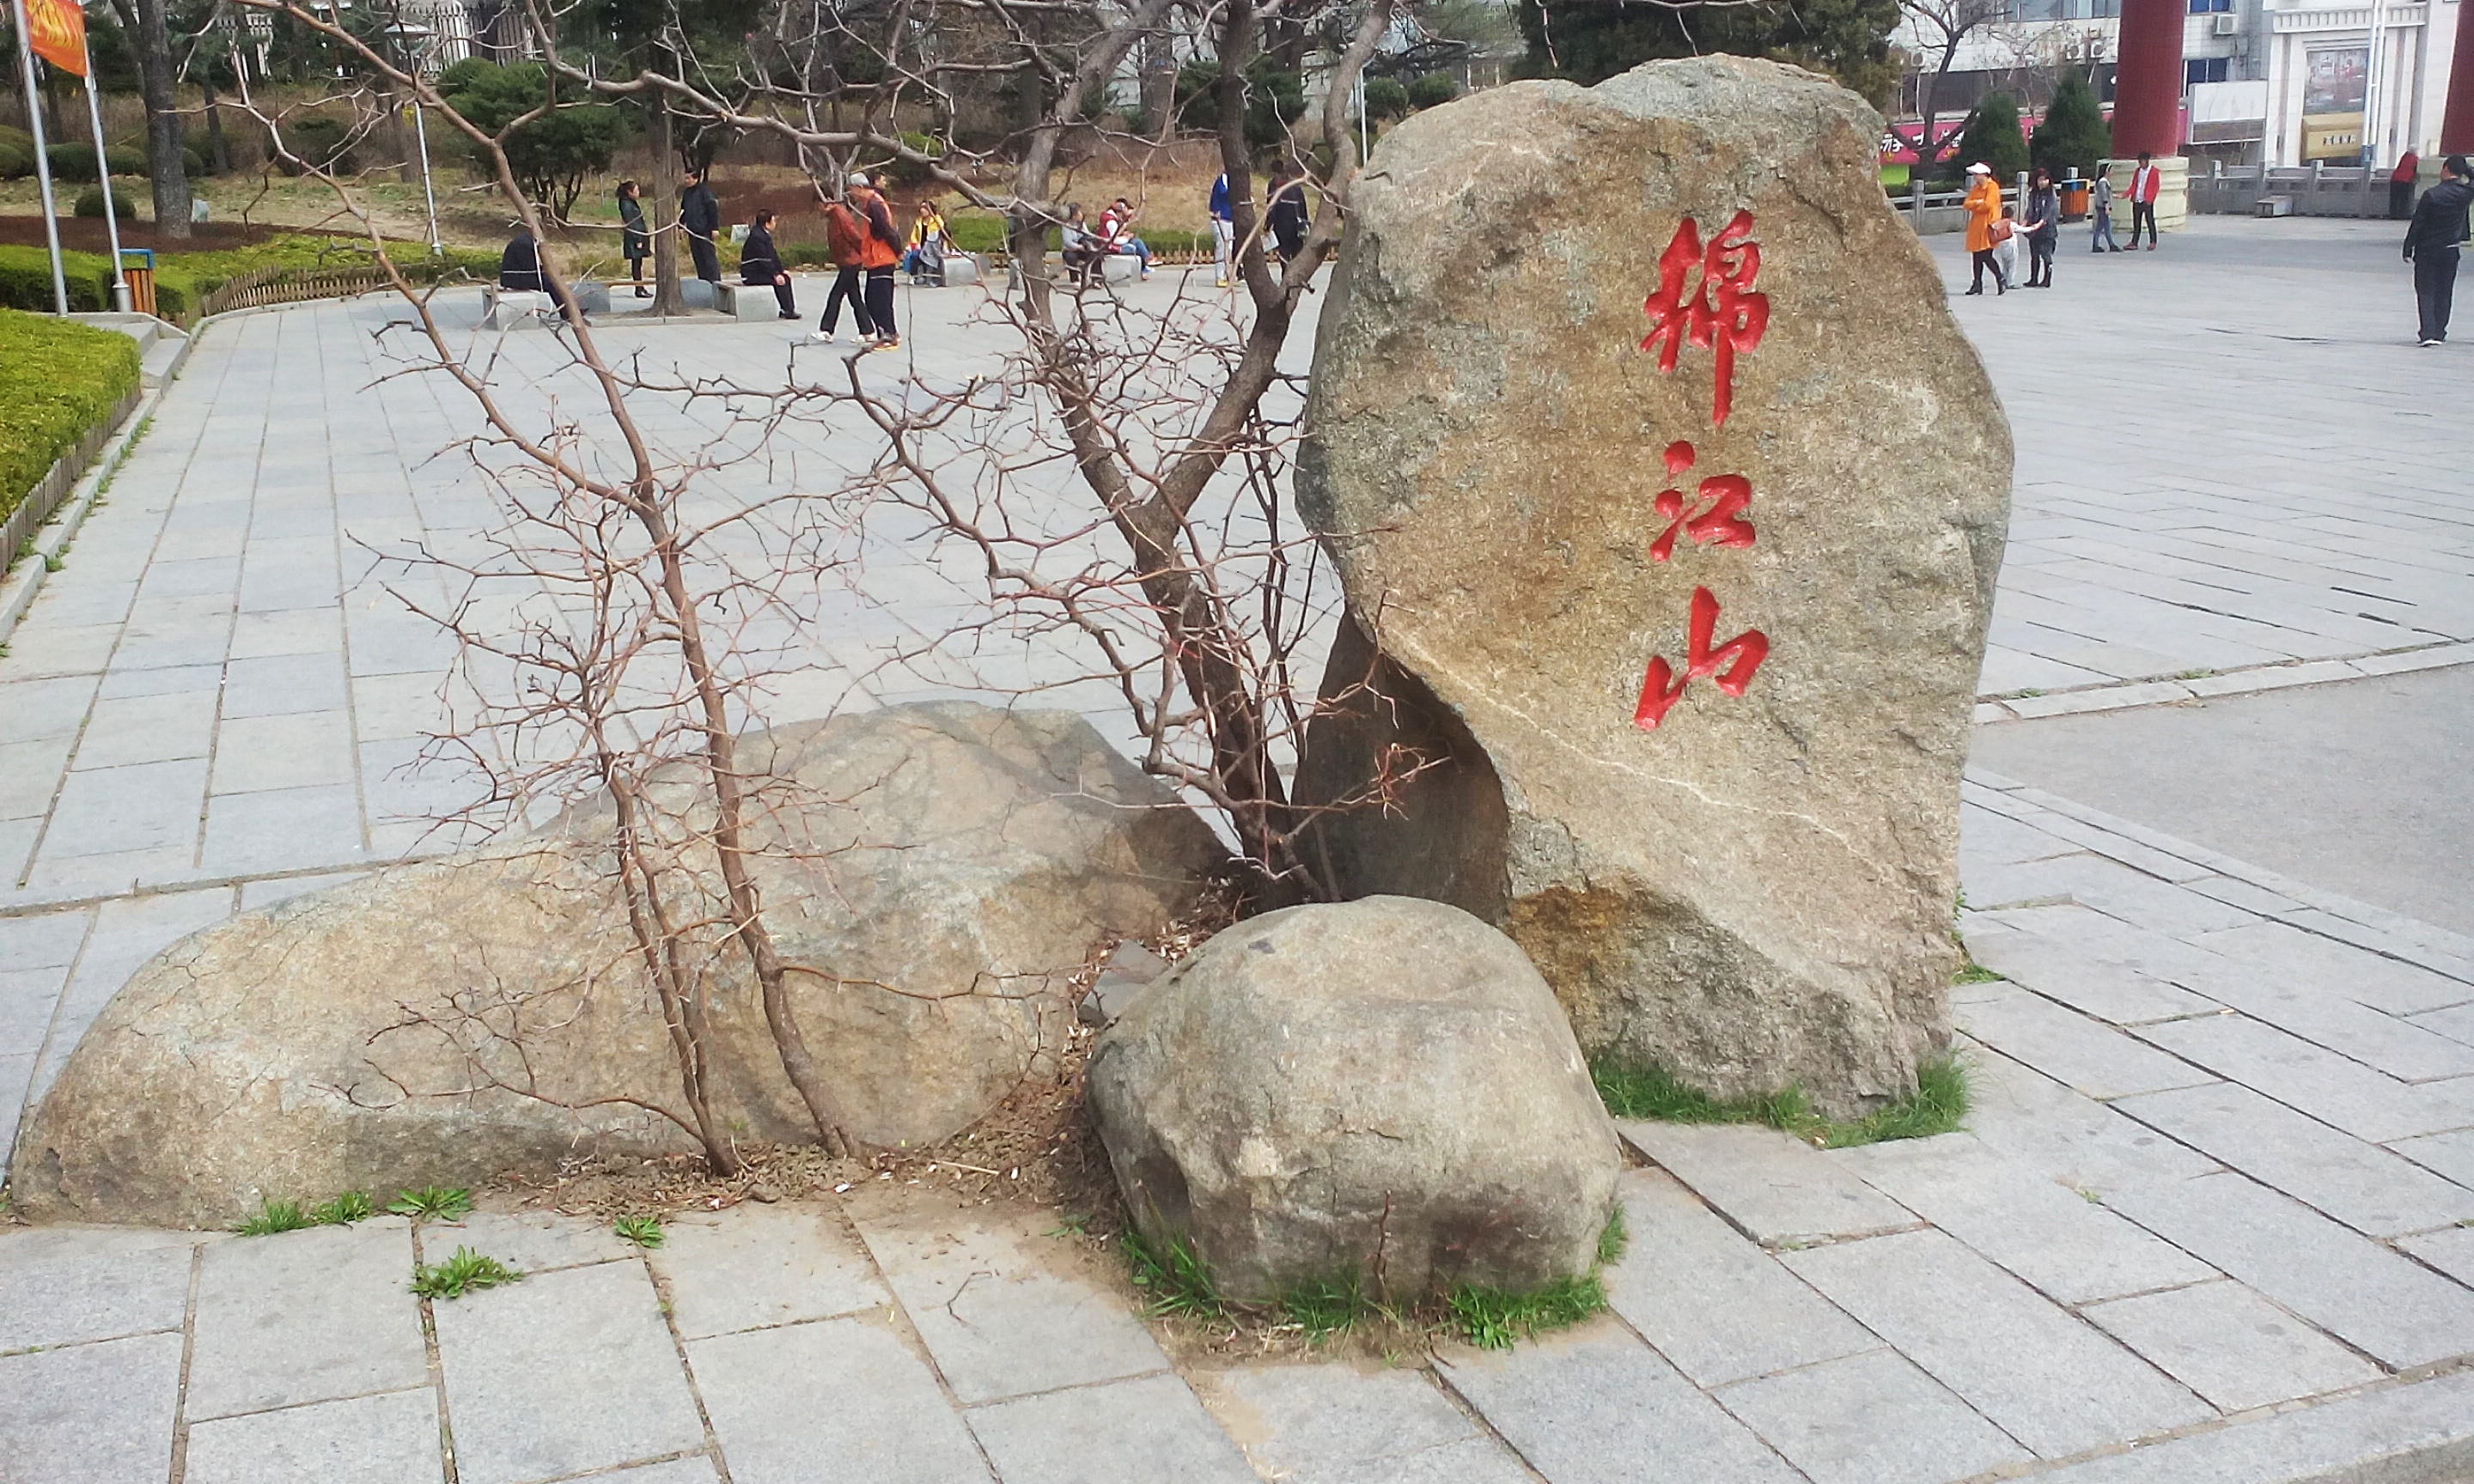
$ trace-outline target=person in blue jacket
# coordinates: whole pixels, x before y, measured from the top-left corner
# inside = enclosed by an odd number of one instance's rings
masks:
[[[1211,190],[1209,206],[1215,244],[1216,286],[1225,288],[1230,286],[1234,239],[1234,220],[1228,178],[1225,172],[1217,177]]]

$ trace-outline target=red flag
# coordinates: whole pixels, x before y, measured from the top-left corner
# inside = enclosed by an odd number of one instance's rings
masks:
[[[25,0],[32,51],[60,67],[82,77],[88,73],[88,65],[83,12],[75,0]]]

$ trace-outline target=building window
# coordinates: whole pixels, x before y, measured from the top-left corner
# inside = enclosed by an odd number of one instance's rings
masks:
[[[2209,59],[2186,59],[2186,84],[2226,82],[2230,80],[2230,58],[2213,58]],[[2203,0],[2193,0],[2195,5]]]
[[[2232,0],[2188,0],[2188,13],[2195,14],[2230,12],[2233,9]]]

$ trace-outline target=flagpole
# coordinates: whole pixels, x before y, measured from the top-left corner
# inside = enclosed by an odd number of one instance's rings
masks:
[[[84,80],[91,117],[110,254],[110,299],[114,310],[126,314],[131,308],[130,292],[122,274],[120,241],[117,234],[116,210],[97,90],[89,53],[88,67]]]
[[[35,64],[34,41],[25,0],[12,0],[13,18],[21,43],[22,74],[37,171],[56,302],[56,314],[64,318],[69,311],[56,215],[56,204],[39,104]]]

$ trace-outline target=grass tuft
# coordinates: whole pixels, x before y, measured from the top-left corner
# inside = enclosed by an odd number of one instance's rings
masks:
[[[1953,982],[1958,985],[1968,985],[2002,981],[2004,976],[1984,967],[1970,956]]]
[[[237,1234],[244,1236],[260,1236],[301,1230],[315,1224],[312,1216],[303,1210],[299,1203],[291,1201],[266,1201],[258,1212],[249,1217],[234,1229]]]
[[[310,1221],[318,1225],[348,1225],[370,1218],[376,1211],[370,1193],[359,1191],[347,1191],[311,1209],[307,1214]]]
[[[660,1248],[667,1238],[658,1215],[638,1214],[618,1217],[614,1224],[614,1231],[618,1237],[642,1248],[648,1249]]]
[[[400,1191],[398,1198],[387,1206],[388,1212],[420,1219],[457,1220],[473,1211],[471,1193],[467,1188],[427,1186]]]
[[[1354,1272],[1344,1278],[1332,1278],[1300,1284],[1280,1299],[1277,1305],[1283,1318],[1302,1329],[1310,1340],[1319,1341],[1353,1328],[1359,1323],[1383,1311],[1372,1296],[1366,1291],[1362,1278]]]
[[[1629,1238],[1623,1208],[1619,1200],[1612,1209],[1608,1223],[1602,1231],[1597,1247],[1597,1260],[1601,1266],[1619,1260],[1628,1244]]]
[[[1199,1253],[1187,1237],[1173,1237],[1164,1249],[1156,1247],[1131,1228],[1122,1236],[1124,1250],[1132,1269],[1132,1281],[1146,1297],[1146,1312],[1154,1317],[1177,1316],[1217,1320],[1225,1315],[1226,1305]]]
[[[434,1299],[455,1299],[472,1290],[483,1289],[520,1281],[524,1276],[495,1257],[484,1256],[468,1247],[459,1247],[445,1262],[415,1266],[411,1291],[419,1297]]]
[[[1471,1344],[1486,1349],[1509,1349],[1516,1340],[1545,1329],[1568,1327],[1591,1316],[1606,1308],[1606,1295],[1598,1276],[1562,1280],[1537,1292],[1517,1293],[1463,1285],[1450,1295],[1449,1305],[1462,1336]]]
[[[1658,1065],[1620,1064],[1604,1058],[1592,1064],[1592,1077],[1610,1113],[1614,1117],[1686,1123],[1758,1123],[1776,1128],[1829,1149],[1888,1140],[1926,1137],[1959,1129],[1970,1103],[1966,1069],[1955,1056],[1946,1055],[1920,1065],[1917,1092],[1856,1121],[1831,1120],[1813,1110],[1800,1088],[1793,1086],[1760,1096],[1720,1099],[1686,1085]]]

